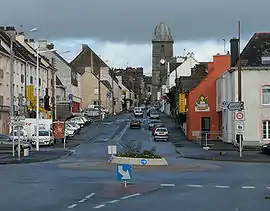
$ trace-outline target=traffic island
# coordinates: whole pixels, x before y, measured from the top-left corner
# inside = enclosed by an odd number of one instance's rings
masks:
[[[121,153],[115,156],[113,156],[110,158],[109,163],[118,164],[128,164],[135,165],[154,166],[167,166],[168,164],[165,158],[164,158],[159,155],[153,153],[153,151],[144,150],[143,152],[130,153],[130,152]]]

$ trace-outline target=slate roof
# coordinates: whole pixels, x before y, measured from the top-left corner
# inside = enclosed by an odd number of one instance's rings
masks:
[[[5,48],[4,47],[0,45],[0,51],[4,53],[9,55],[9,52],[5,50]]]
[[[186,93],[188,92],[195,88],[207,75],[207,62],[203,62],[199,64],[198,64],[191,70],[192,72],[191,76],[181,76],[181,77],[177,79],[177,86],[181,93],[182,92]]]
[[[264,65],[263,65],[261,60],[261,56],[270,54],[270,33],[255,33],[249,41],[243,50],[241,54],[241,64],[243,67],[262,66],[266,66]]]
[[[105,86],[110,90],[112,90],[112,86],[110,85],[109,81],[105,80],[101,80],[101,83]]]
[[[56,76],[56,85],[63,86],[63,84],[59,78],[60,77]]]

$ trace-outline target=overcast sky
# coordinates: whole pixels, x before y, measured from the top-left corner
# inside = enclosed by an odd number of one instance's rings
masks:
[[[55,42],[58,48],[63,51],[72,50],[70,54],[65,56],[72,58],[80,51],[82,43],[86,43],[112,65],[122,67],[129,65],[143,66],[148,73],[151,68],[151,40],[155,26],[162,20],[166,22],[171,29],[173,37],[175,41],[175,51],[176,55],[182,55],[184,47],[188,51],[194,51],[195,57],[199,60],[207,60],[211,59],[213,54],[222,53],[223,47],[223,38],[227,39],[227,48],[229,48],[228,42],[230,37],[237,36],[237,22],[239,19],[242,23],[242,38],[245,43],[254,32],[263,31],[269,31],[269,25],[268,21],[270,17],[269,9],[270,5],[270,0],[264,0],[251,1],[241,0],[229,0],[225,1],[213,0],[191,0],[187,1],[171,0],[138,0],[134,1],[128,0],[7,0],[9,1],[1,0],[0,25],[15,25],[17,30],[26,31],[37,26],[38,31],[28,35],[38,39],[43,38],[49,39]]]

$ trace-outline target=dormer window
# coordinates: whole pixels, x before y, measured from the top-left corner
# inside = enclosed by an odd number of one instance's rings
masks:
[[[270,65],[270,55],[265,55],[261,57],[262,64],[265,65]]]

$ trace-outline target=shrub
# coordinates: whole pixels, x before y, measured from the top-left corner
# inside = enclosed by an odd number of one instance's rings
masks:
[[[148,150],[144,150],[143,152],[126,152],[120,153],[116,156],[124,157],[139,158],[150,158],[155,159],[162,158],[161,156],[156,154],[152,151]]]

